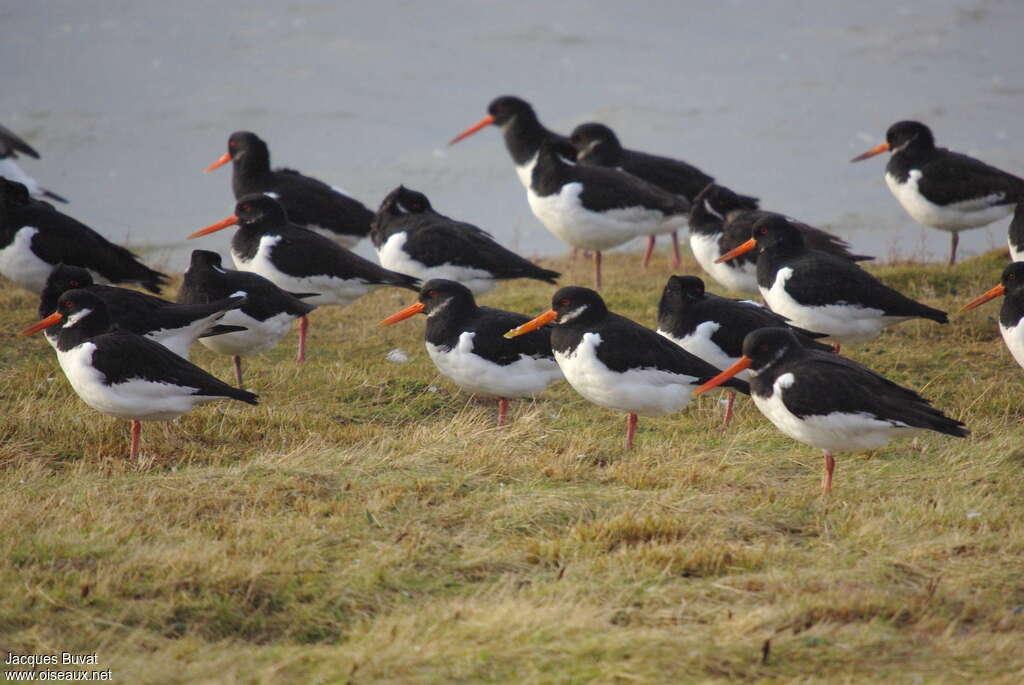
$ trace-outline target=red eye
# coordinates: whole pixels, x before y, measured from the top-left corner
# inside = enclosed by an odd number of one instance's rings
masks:
[[[229,141],[229,148],[235,148],[236,146],[236,142],[234,141]]]
[[[1013,280],[1016,278],[1015,274],[1009,274],[1007,277],[1008,280]]]
[[[568,299],[564,299],[560,301],[559,304],[563,306],[566,306],[570,304],[570,300]]]
[[[428,293],[428,296],[432,298],[433,298],[438,296],[438,292],[433,290]]]
[[[245,205],[242,207],[242,211],[249,212],[247,211],[251,211],[251,206],[247,205]]]
[[[759,351],[768,351],[768,346],[766,345],[760,345],[758,348]]]
[[[762,235],[766,235],[768,232],[767,228],[763,228],[759,231]]]
[[[70,309],[75,307],[75,303],[71,301],[66,301],[63,305],[65,309]]]
[[[79,287],[80,284],[76,281],[72,281],[71,280],[70,285],[72,288],[76,288]]]

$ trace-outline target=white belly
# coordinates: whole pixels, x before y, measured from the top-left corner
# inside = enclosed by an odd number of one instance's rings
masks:
[[[457,345],[448,351],[426,342],[428,353],[438,370],[466,392],[492,398],[515,398],[535,395],[545,390],[552,383],[562,379],[562,374],[557,363],[551,359],[524,356],[509,365],[501,366],[472,353],[474,332],[463,332],[459,337]]]
[[[580,395],[597,405],[620,412],[635,413],[646,416],[660,416],[678,411],[686,407],[692,396],[694,378],[651,368],[630,370],[623,373],[617,373],[610,370],[598,359],[596,353],[602,339],[595,333],[587,333],[571,355],[555,352],[555,357],[566,379]]]
[[[660,329],[657,332],[690,353],[702,359],[718,369],[723,370],[735,363],[739,358],[729,356],[716,344],[711,340],[711,336],[721,327],[717,322],[707,321],[698,325],[693,333],[681,338],[675,337],[668,332]],[[736,374],[736,377],[745,380],[749,380],[749,369]]]
[[[463,284],[476,295],[482,295],[496,288],[496,281],[490,273],[486,271],[447,263],[429,267],[417,261],[403,250],[409,234],[403,232],[391,235],[378,250],[379,261],[385,268],[419,278],[421,282],[436,278],[452,280]]]
[[[38,294],[42,291],[53,266],[36,256],[31,249],[31,239],[38,231],[36,227],[26,226],[21,228],[15,233],[14,240],[6,247],[0,250],[0,273],[17,285]]]
[[[790,319],[793,325],[806,329],[826,334],[832,339],[844,344],[861,343],[875,339],[886,326],[906,320],[913,317],[883,316],[883,311],[876,309],[850,305],[805,306],[793,299],[785,290],[785,285],[794,272],[789,266],[777,270],[775,280],[770,289],[761,288],[762,296],[771,310]]]
[[[319,293],[307,300],[312,304],[321,305],[338,305],[345,306],[380,286],[366,283],[360,279],[344,279],[323,275],[307,277],[298,277],[283,273],[274,265],[270,258],[274,246],[280,240],[279,236],[265,236],[261,238],[257,252],[251,260],[246,261],[232,249],[231,253],[234,264],[240,270],[256,273],[265,277],[280,288],[290,292]]]
[[[634,238],[656,232],[663,219],[663,213],[642,208],[615,209],[603,212],[593,212],[584,208],[579,197],[583,187],[579,182],[564,185],[558,194],[541,197],[530,189],[527,193],[529,203],[534,214],[542,224],[563,241],[573,247],[595,250],[606,250],[625,243]]]
[[[730,266],[726,263],[715,264],[714,260],[721,256],[718,244],[718,235],[710,236],[694,233],[690,233],[690,246],[696,260],[706,273],[727,289],[739,292],[758,292],[758,287],[756,273],[756,264],[752,263],[739,267]]]
[[[776,380],[771,397],[766,399],[754,394],[753,399],[759,410],[784,434],[803,443],[831,452],[845,452],[872,449],[884,446],[894,437],[918,430],[899,423],[895,424],[877,419],[866,413],[835,413],[800,418],[790,412],[782,402],[782,394],[793,381],[793,374],[784,374]]]
[[[1000,322],[1000,330],[1005,344],[1018,364],[1024,368],[1024,324],[1019,323],[1015,326],[1010,328],[1004,327]]]
[[[191,410],[195,404],[212,401],[218,398],[190,395],[191,390],[170,384],[134,379],[114,385],[104,385],[104,375],[90,365],[95,348],[94,344],[86,342],[66,352],[58,351],[57,356],[63,370],[74,390],[87,405],[99,411],[119,418],[139,420],[168,420],[173,419]]]
[[[245,326],[247,330],[200,338],[200,343],[216,353],[235,356],[245,356],[257,354],[273,348],[290,330],[295,317],[286,313],[281,313],[260,321],[244,314],[239,310],[230,310],[218,324]]]
[[[536,164],[538,153],[535,153],[528,161],[520,165],[515,165],[515,170],[518,178],[523,187],[529,190],[532,180],[533,169]]]
[[[925,198],[918,190],[918,181],[922,174],[915,169],[910,171],[907,181],[901,185],[891,174],[884,175],[887,185],[903,207],[914,220],[927,226],[948,231],[959,231],[983,226],[1010,215],[1014,209],[1014,204],[994,204],[1005,199],[1005,193],[1000,192],[981,198],[961,202],[945,206],[936,205]]]

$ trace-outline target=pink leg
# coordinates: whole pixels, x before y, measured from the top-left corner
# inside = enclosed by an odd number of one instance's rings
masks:
[[[647,237],[647,242],[642,262],[643,268],[648,268],[655,245],[655,235],[651,235]]]
[[[139,456],[139,447],[141,428],[141,422],[137,420],[132,420],[131,423],[130,458],[135,459]]]
[[[628,415],[627,424],[626,448],[631,450],[634,446],[634,438],[637,425],[637,413],[631,413]]]
[[[502,397],[499,401],[498,426],[501,427],[505,425],[506,418],[508,407],[508,399]]]
[[[594,263],[595,285],[595,290],[600,290],[602,285],[601,280],[601,269],[602,255],[601,251],[594,251]]]
[[[828,451],[824,451],[825,473],[823,477],[822,484],[823,495],[829,494],[832,488],[833,475],[835,467],[835,459]]]
[[[727,426],[730,424],[733,414],[733,408],[736,396],[735,392],[729,391],[727,397],[727,402],[723,422],[723,426]]]
[[[238,387],[239,389],[243,389],[243,376],[242,372],[241,359],[239,355],[233,355],[232,358],[235,373]]]
[[[298,352],[296,360],[297,363],[303,363],[305,360],[305,355],[306,339],[308,328],[308,316],[302,316],[299,320],[299,341]]]
[[[839,343],[833,343],[832,348],[833,353],[835,354],[839,354],[841,349],[841,344]]]
[[[673,250],[673,256],[672,269],[678,269],[681,263],[681,257],[678,236],[678,232],[671,232],[671,239]]]

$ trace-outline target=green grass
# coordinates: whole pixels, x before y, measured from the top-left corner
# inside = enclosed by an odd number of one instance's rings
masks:
[[[434,370],[422,345],[423,318],[379,330],[375,322],[413,300],[408,291],[380,291],[348,308],[314,312],[308,363],[293,364],[294,336],[264,357],[246,360],[248,384],[262,395],[259,408],[227,402],[206,406],[172,423],[144,425],[141,462],[127,460],[128,424],[93,412],[73,394],[43,338],[17,339],[12,334],[35,320],[35,298],[8,285],[0,295],[3,363],[0,372],[0,522],[0,646],[15,653],[94,652],[119,682],[533,683],[763,682],[1020,682],[1024,676],[1024,447],[1019,369],[1001,343],[995,324],[997,304],[957,317],[947,326],[911,321],[846,354],[925,394],[974,431],[967,441],[930,433],[872,452],[839,456],[833,495],[820,497],[821,453],[784,437],[741,397],[733,426],[722,431],[716,398],[702,398],[681,415],[641,420],[634,452],[623,450],[624,417],[590,405],[562,383],[532,402],[513,402],[508,428],[495,429],[495,406],[470,399]],[[885,281],[949,312],[996,283],[1005,257],[993,253],[950,268],[903,263],[874,269]],[[651,326],[667,271],[663,256],[645,273],[634,254],[609,258],[605,294],[613,309]],[[487,304],[536,314],[548,307],[553,287],[515,282],[482,299]],[[229,360],[196,347],[194,361],[223,378],[231,378]],[[384,355],[399,346],[412,362],[391,364]],[[586,265],[562,282],[590,282]],[[699,273],[691,261],[680,272]]]

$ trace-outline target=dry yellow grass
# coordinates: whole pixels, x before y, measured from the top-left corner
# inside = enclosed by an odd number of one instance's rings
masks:
[[[262,406],[209,405],[171,424],[145,426],[141,463],[126,460],[128,424],[98,415],[74,396],[43,339],[15,339],[13,333],[34,320],[35,298],[8,286],[3,289],[0,456],[2,538],[0,544],[0,646],[16,653],[95,652],[117,681],[134,683],[425,682],[623,683],[749,681],[782,682],[1022,682],[1024,671],[1024,525],[1021,371],[1001,346],[992,305],[943,325],[907,323],[849,355],[924,393],[975,431],[968,441],[928,433],[879,451],[839,457],[833,496],[819,497],[820,453],[781,436],[748,401],[740,401],[734,426],[723,432],[714,398],[701,399],[687,413],[641,422],[635,452],[621,448],[624,418],[587,404],[562,383],[534,402],[513,402],[509,428],[495,429],[495,407],[468,399],[435,371],[422,347],[422,318],[380,331],[374,322],[412,300],[411,292],[381,291],[344,310],[327,308],[312,315],[310,362],[293,364],[294,340],[247,364],[248,383],[261,394]],[[956,266],[886,265],[877,272],[907,293],[950,311],[996,282],[1002,263],[996,254]],[[613,309],[651,325],[667,270],[663,256],[649,272],[640,272],[635,254],[608,259],[606,295]],[[516,282],[483,299],[487,304],[535,314],[548,306],[552,287]],[[195,361],[229,379],[228,360],[196,347]],[[398,346],[413,358],[408,364],[389,363],[384,354]],[[585,265],[578,266],[577,282],[589,283]]]

